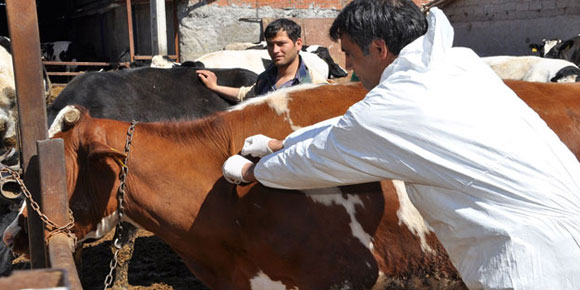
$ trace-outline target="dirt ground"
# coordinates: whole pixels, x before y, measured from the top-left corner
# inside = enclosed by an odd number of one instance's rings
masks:
[[[136,240],[133,257],[129,263],[129,272],[128,277],[130,290],[158,289],[163,290],[205,290],[209,289],[195,278],[183,263],[180,257],[175,254],[166,244],[149,232],[140,229]],[[81,266],[76,268],[84,290],[103,289],[105,277],[109,272],[109,263],[112,257],[111,247],[111,233],[103,239],[92,243],[85,244],[83,248]],[[29,263],[21,258],[14,261],[14,269],[29,269]]]

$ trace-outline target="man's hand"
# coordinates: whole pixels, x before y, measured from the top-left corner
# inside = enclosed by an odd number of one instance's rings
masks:
[[[253,157],[262,157],[267,155],[273,153],[272,149],[268,145],[269,142],[274,139],[261,134],[258,134],[245,139],[244,145],[240,153],[245,156],[249,155]]]
[[[198,76],[205,86],[211,90],[217,90],[218,86],[217,81],[217,76],[212,71],[206,70],[197,70],[197,72]]]
[[[233,155],[226,160],[223,165],[222,170],[224,178],[229,182],[234,184],[247,183],[257,181],[253,175],[253,171],[254,163],[247,159],[239,155]]]

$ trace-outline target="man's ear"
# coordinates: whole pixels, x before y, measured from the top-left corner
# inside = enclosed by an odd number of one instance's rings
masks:
[[[299,51],[302,49],[303,43],[303,42],[301,38],[297,38],[296,42],[295,43],[296,46]]]
[[[389,55],[389,51],[387,46],[384,40],[382,39],[376,39],[372,41],[371,46],[377,50],[378,54],[381,59],[387,59],[387,58]]]

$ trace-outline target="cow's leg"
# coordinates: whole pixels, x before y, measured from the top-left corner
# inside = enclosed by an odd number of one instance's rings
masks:
[[[128,279],[129,261],[132,257],[136,238],[138,229],[131,224],[123,222],[123,226],[125,229],[124,236],[121,242],[121,249],[119,250],[117,262],[118,260],[115,276],[115,281],[111,289],[128,289],[129,284]]]

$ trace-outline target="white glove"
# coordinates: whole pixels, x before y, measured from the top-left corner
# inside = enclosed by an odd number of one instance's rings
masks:
[[[244,145],[240,153],[245,156],[250,155],[253,157],[263,157],[274,152],[268,147],[268,142],[273,139],[262,134],[258,134],[245,139]]]
[[[248,181],[244,180],[242,176],[242,169],[247,163],[254,164],[251,161],[239,155],[233,155],[226,160],[223,165],[222,170],[224,178],[229,182],[235,184],[239,184],[243,182],[248,184]]]

